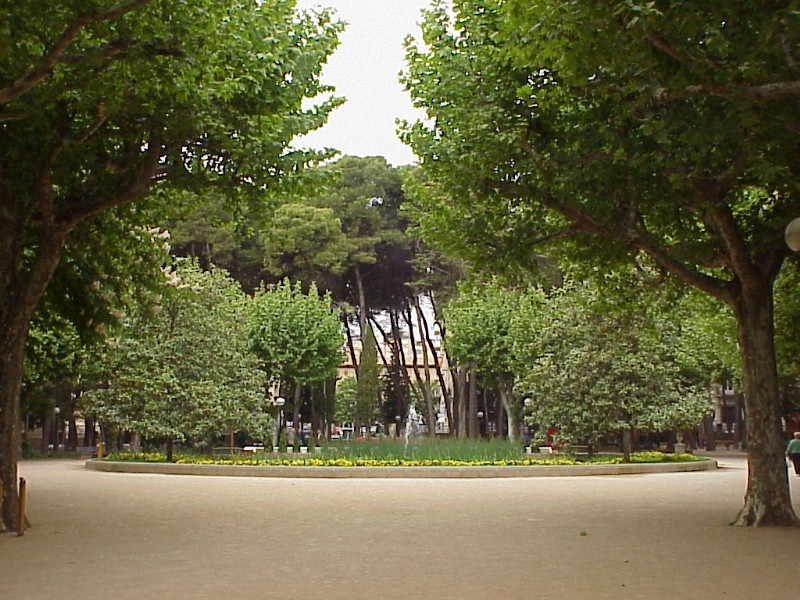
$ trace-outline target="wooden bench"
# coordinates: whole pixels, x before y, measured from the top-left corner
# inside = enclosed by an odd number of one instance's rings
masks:
[[[577,457],[580,456],[589,456],[589,445],[573,445],[568,447],[568,453],[573,455]]]
[[[75,452],[78,458],[96,458],[97,454],[96,447],[92,446],[80,446],[75,448]]]
[[[241,449],[237,447],[232,448],[225,446],[227,447],[216,447],[212,448],[212,455],[215,457],[228,457],[235,456],[241,454]]]
[[[737,446],[738,444],[737,440],[727,439],[715,439],[715,446],[725,446],[727,450],[730,450],[732,446]]]

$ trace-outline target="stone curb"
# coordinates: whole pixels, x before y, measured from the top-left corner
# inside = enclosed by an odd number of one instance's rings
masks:
[[[524,477],[557,477],[648,474],[659,473],[695,472],[716,469],[718,465],[716,460],[708,459],[696,462],[676,463],[648,463],[584,466],[580,465],[528,466],[426,467],[345,467],[213,465],[118,462],[100,461],[92,458],[85,463],[87,470],[120,473],[240,477],[307,478],[349,479],[354,478],[449,479],[515,478]]]

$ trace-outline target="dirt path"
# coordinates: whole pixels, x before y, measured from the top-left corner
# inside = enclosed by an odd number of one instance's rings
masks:
[[[752,530],[727,526],[740,507],[745,487],[745,462],[738,454],[721,452],[723,469],[709,472],[631,476],[530,479],[461,480],[293,480],[114,474],[86,471],[82,463],[70,461],[34,461],[21,463],[21,474],[28,480],[29,514],[35,526],[22,537],[0,536],[0,595],[1,599],[174,598],[324,599],[329,598],[480,599],[484,598],[633,599],[672,598],[691,599],[792,597],[798,584],[795,554],[800,546],[800,531],[780,529]],[[791,476],[794,495],[800,494],[800,478]]]

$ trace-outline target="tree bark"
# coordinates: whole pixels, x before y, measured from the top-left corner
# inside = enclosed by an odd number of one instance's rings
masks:
[[[346,334],[347,343],[353,366],[353,368],[356,379],[358,379],[359,371],[359,362],[355,351],[354,344],[351,332],[350,333],[349,323],[346,315],[343,315],[342,319]]]
[[[735,309],[738,327],[738,338],[743,367],[745,389],[746,437],[748,461],[748,482],[744,505],[733,524],[747,526],[780,525],[800,525],[793,509],[790,497],[784,445],[781,433],[781,405],[779,396],[774,342],[772,297],[770,293],[749,293],[743,292]]]
[[[506,413],[508,432],[508,437],[510,441],[515,442],[519,439],[519,430],[518,407],[514,406],[514,399],[511,387],[507,382],[501,381],[498,386],[498,390],[500,394],[501,400]]]
[[[397,321],[397,317],[394,309],[389,309],[391,328],[391,337],[384,331],[377,319],[373,318],[370,319],[374,329],[381,333],[383,341],[390,346],[392,355],[392,364],[396,368],[402,379],[406,388],[407,393],[402,398],[398,398],[399,403],[398,407],[398,415],[402,418],[408,414],[409,393],[411,392],[413,384],[409,375],[402,346],[402,341],[399,329],[396,325]],[[391,368],[387,364],[387,371]]]
[[[632,428],[627,428],[622,431],[623,437],[623,463],[630,463],[633,443],[633,437],[634,433]]]
[[[434,438],[436,434],[437,416],[437,412],[433,404],[429,356],[425,338],[427,327],[423,325],[424,317],[419,302],[418,296],[414,296],[414,305],[418,324],[423,361],[424,377],[424,383],[422,384],[426,401],[427,415],[429,425],[428,430],[429,437]],[[414,343],[413,336],[412,343]]]
[[[439,359],[439,355],[430,333],[430,329],[427,320],[423,318],[422,322],[424,329],[424,337],[433,358],[433,361],[445,404],[446,415],[448,422],[448,429],[451,433],[455,428],[455,422],[453,410],[453,398],[451,392],[447,386],[442,367],[442,363]],[[432,297],[429,293],[429,298],[432,306],[434,306]]]
[[[67,229],[46,230],[40,235],[36,254],[32,259],[27,271],[23,273],[10,257],[3,257],[0,266],[0,330],[3,334],[0,338],[0,482],[3,488],[2,509],[0,516],[0,529],[15,531],[17,524],[18,496],[17,485],[20,433],[20,393],[23,374],[24,351],[30,320],[37,304],[44,292],[60,259],[61,253],[67,234]],[[6,231],[6,227],[1,227],[0,236],[16,237],[13,231]]]
[[[354,269],[359,305],[359,327],[360,337],[362,344],[365,337],[366,326],[368,311],[367,313],[366,296],[363,284],[363,280],[359,263],[355,262]]]
[[[469,439],[475,439],[479,438],[477,414],[477,409],[478,405],[477,398],[477,375],[474,369],[470,369],[468,376],[468,385],[467,432]]]
[[[468,437],[467,409],[468,387],[468,373],[466,367],[460,366],[457,370],[455,381],[456,381],[455,387],[457,391],[455,398],[457,406],[456,407],[457,421],[456,425],[457,429],[457,434],[459,439],[464,439]]]
[[[301,412],[302,394],[302,384],[296,382],[294,390],[293,428],[295,432],[295,440],[297,446],[302,434]]]
[[[0,482],[3,496],[0,500],[2,507],[2,518],[0,518],[0,531],[15,531],[17,522],[18,494],[16,485],[18,472],[17,465],[19,454],[19,394],[22,376],[22,364],[27,326],[27,320],[21,328],[19,323],[15,323],[13,328],[2,327],[9,334],[0,344],[0,458]]]

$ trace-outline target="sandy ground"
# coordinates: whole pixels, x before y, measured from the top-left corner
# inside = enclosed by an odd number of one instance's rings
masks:
[[[722,451],[716,455],[724,468],[708,472],[627,476],[474,480],[303,480],[116,474],[87,471],[79,461],[23,461],[20,474],[28,480],[28,513],[34,525],[23,537],[0,535],[0,599],[175,598],[323,599],[328,598],[481,599],[485,598],[632,599],[763,599],[800,597],[797,589],[800,530],[735,528],[728,525],[740,507],[745,488],[746,464],[740,453]],[[794,498],[800,498],[800,477],[791,476]]]

